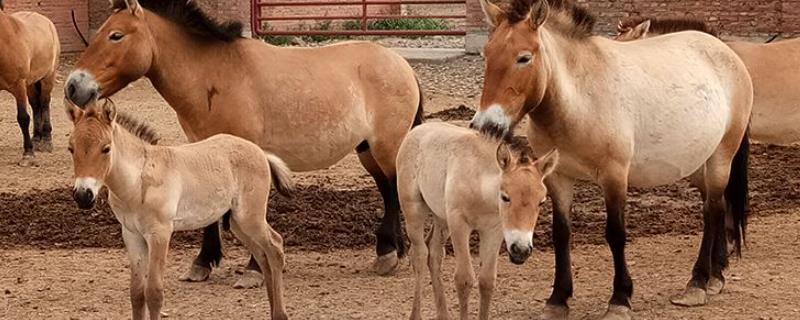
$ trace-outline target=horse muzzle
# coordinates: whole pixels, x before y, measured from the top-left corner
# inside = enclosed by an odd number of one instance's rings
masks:
[[[510,259],[511,262],[517,265],[523,264],[531,255],[533,250],[532,246],[528,245],[521,245],[517,243],[514,243],[509,246],[508,250]]]
[[[91,74],[84,70],[75,70],[68,76],[65,87],[65,97],[74,104],[80,107],[84,107],[92,101],[97,99],[99,95],[99,85]]]
[[[90,189],[86,188],[79,188],[73,190],[73,198],[77,204],[80,209],[91,209],[94,207],[96,200],[96,196],[94,192]]]
[[[482,134],[497,138],[505,138],[511,131],[513,121],[506,113],[502,106],[495,104],[486,109],[476,112],[470,123],[470,128],[480,131]]]

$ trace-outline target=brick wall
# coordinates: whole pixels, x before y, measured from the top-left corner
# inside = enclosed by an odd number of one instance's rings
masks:
[[[641,15],[671,17],[688,17],[701,18],[721,31],[722,35],[741,37],[764,37],[781,32],[786,36],[800,35],[800,0],[577,0],[581,5],[587,8],[598,17],[596,31],[600,34],[615,34],[617,22],[622,18]],[[468,0],[468,26],[474,29],[486,30],[483,21],[483,17],[478,0]]]
[[[87,6],[86,0],[4,0],[5,11],[10,13],[20,11],[33,11],[44,15],[50,19],[55,25],[59,34],[60,39],[63,52],[74,52],[82,50],[84,46],[76,32],[71,19],[71,10],[75,10],[75,14],[78,27],[83,31],[88,29],[89,22]]]

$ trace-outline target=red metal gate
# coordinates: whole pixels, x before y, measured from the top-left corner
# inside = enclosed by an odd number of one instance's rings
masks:
[[[343,35],[347,36],[358,35],[385,35],[408,36],[441,35],[466,35],[462,23],[459,29],[441,30],[377,30],[369,28],[369,21],[400,19],[433,19],[464,20],[466,16],[466,0],[347,0],[343,1],[305,0],[298,1],[286,0],[251,0],[252,10],[251,26],[254,34],[261,35]],[[390,14],[370,14],[368,8],[375,5],[441,5],[444,4],[458,4],[464,6],[464,14],[442,15],[412,15]],[[351,20],[360,22],[360,29],[356,30],[271,30],[265,27],[265,22],[276,21],[310,21],[342,21]],[[285,16],[264,14],[261,10],[265,8],[288,7],[339,7],[341,6],[360,7],[360,15],[295,15]]]

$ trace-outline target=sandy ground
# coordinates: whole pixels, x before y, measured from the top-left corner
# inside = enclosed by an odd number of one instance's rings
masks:
[[[120,319],[129,317],[127,285],[128,268],[115,222],[106,209],[98,209],[89,217],[77,211],[65,192],[72,184],[71,161],[65,145],[72,125],[66,120],[58,86],[52,106],[54,153],[37,155],[38,167],[22,168],[15,166],[21,155],[21,140],[11,96],[0,92],[0,234],[0,273],[0,319]],[[629,200],[629,226],[632,236],[628,257],[635,283],[634,308],[638,319],[800,319],[800,279],[796,269],[800,262],[800,159],[800,150],[757,147],[754,157],[753,194],[754,214],[744,259],[734,262],[728,274],[730,280],[724,294],[713,298],[708,306],[689,309],[671,306],[667,298],[684,287],[699,244],[699,202],[696,195],[679,184],[654,191],[633,191]],[[381,207],[370,179],[352,154],[330,169],[295,175],[305,193],[297,199],[314,203],[284,203],[278,198],[276,207],[293,209],[291,216],[274,216],[276,227],[289,241],[286,277],[286,298],[289,314],[297,319],[403,319],[409,314],[413,276],[406,260],[399,275],[383,278],[367,272],[373,257],[371,231]],[[197,251],[197,233],[175,240],[167,276],[167,314],[175,319],[263,318],[267,305],[263,290],[236,290],[231,287],[247,254],[228,240],[229,258],[207,283],[183,283],[175,280]],[[576,291],[571,319],[590,319],[602,313],[610,293],[612,271],[610,254],[602,239],[603,210],[596,189],[585,188],[579,193],[575,219],[575,248],[573,252]],[[501,257],[498,287],[491,313],[498,319],[530,319],[537,315],[549,293],[553,267],[552,252],[547,248],[548,216],[544,216],[537,234],[538,253],[522,267],[510,265],[506,256]],[[481,60],[470,57],[442,66],[416,65],[428,93],[426,111],[436,112],[464,105],[471,107],[478,102]],[[151,123],[159,132],[165,145],[185,142],[174,115],[147,81],[138,81],[114,97],[119,107]],[[452,312],[458,308],[452,284],[453,260],[448,256],[444,266]],[[336,206],[347,205],[337,217],[313,204],[334,198]],[[432,301],[426,288],[425,315],[432,318]],[[473,290],[472,310],[477,312],[477,290]],[[329,246],[325,240],[343,239]],[[351,217],[349,211],[358,211],[360,215]],[[354,224],[344,228],[337,225],[346,223]]]

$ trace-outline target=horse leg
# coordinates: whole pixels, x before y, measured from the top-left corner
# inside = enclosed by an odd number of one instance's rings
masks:
[[[251,255],[249,261],[242,274],[233,287],[237,289],[245,289],[258,288],[264,284],[264,277],[256,259],[253,255]]]
[[[475,277],[473,268],[471,262],[471,257],[469,241],[471,229],[464,220],[462,214],[449,210],[448,214],[448,227],[452,233],[451,238],[453,245],[456,262],[455,284],[459,302],[460,320],[467,320],[469,317],[468,305],[470,292],[474,285]]]
[[[397,192],[396,181],[393,168],[390,175],[382,168],[373,155],[370,145],[364,142],[357,149],[359,160],[375,181],[384,202],[385,207],[384,214],[381,224],[376,232],[377,244],[376,248],[377,258],[372,268],[380,275],[389,275],[395,272],[399,264],[399,258],[403,256],[405,251],[400,222],[400,207]]]
[[[33,133],[32,142],[34,146],[34,150],[38,152],[39,151],[39,145],[42,139],[42,128],[41,105],[40,94],[41,96],[41,81],[39,81],[27,86],[27,93],[28,101],[30,105],[33,112]]]
[[[500,246],[503,241],[502,231],[499,227],[491,230],[484,230],[480,232],[480,243],[479,254],[481,263],[478,280],[480,296],[479,315],[480,320],[489,320],[491,300],[494,292],[497,275],[497,263]]]
[[[219,223],[215,222],[204,229],[202,243],[200,252],[193,262],[189,270],[178,279],[182,281],[195,282],[207,281],[211,272],[213,266],[218,266],[222,259],[222,247]]]
[[[54,72],[49,75],[40,81],[41,84],[39,100],[40,104],[41,136],[41,140],[37,149],[37,151],[48,152],[52,152],[52,129],[50,113],[51,94],[56,80],[56,73]]]
[[[410,253],[411,261],[415,277],[415,288],[411,314],[409,318],[412,320],[422,320],[421,303],[425,274],[428,268],[427,261],[429,255],[428,246],[425,240],[425,221],[432,213],[425,203],[421,201],[420,196],[413,196],[414,199],[403,202],[405,221],[406,219],[406,229],[410,242]]]
[[[17,120],[23,136],[23,156],[21,160],[18,164],[19,166],[26,167],[34,165],[34,157],[33,146],[30,134],[30,116],[27,110],[27,89],[23,81],[20,81],[11,91],[15,98],[17,106]]]
[[[547,301],[541,317],[543,319],[567,319],[569,310],[567,303],[573,292],[573,283],[572,279],[570,250],[571,240],[571,228],[570,217],[574,194],[574,184],[572,180],[556,174],[552,174],[546,180],[546,184],[553,203],[553,212],[552,235],[555,254],[555,276],[552,293]]]
[[[613,165],[601,176],[600,183],[603,189],[607,214],[607,219],[605,236],[612,253],[614,264],[614,272],[613,291],[608,308],[602,319],[606,320],[631,319],[631,298],[633,291],[633,284],[627,266],[625,255],[626,234],[624,218],[624,211],[627,195],[627,166]]]
[[[433,227],[427,241],[429,251],[428,264],[434,296],[434,300],[437,312],[437,320],[444,320],[450,319],[448,307],[441,275],[441,267],[443,259],[445,255],[445,244],[449,236],[449,231],[447,221],[435,215],[434,218]]]
[[[149,314],[151,320],[157,320],[161,318],[161,310],[164,300],[164,289],[163,278],[172,230],[170,226],[164,226],[161,230],[148,234],[145,238],[148,249],[148,266],[146,282],[144,293]]]
[[[122,230],[123,240],[129,256],[131,273],[130,286],[130,298],[132,309],[132,320],[144,320],[146,316],[145,293],[145,272],[147,271],[148,259],[148,252],[147,244],[142,236],[129,231],[123,225]]]

